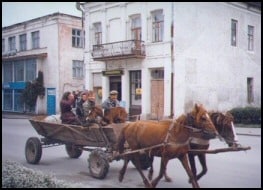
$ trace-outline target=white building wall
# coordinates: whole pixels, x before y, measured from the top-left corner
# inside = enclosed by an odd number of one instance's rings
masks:
[[[123,100],[126,101],[126,106],[129,107],[129,94],[128,73],[132,70],[142,70],[142,115],[146,115],[150,113],[151,109],[150,94],[150,82],[151,78],[150,71],[157,68],[163,68],[165,72],[164,81],[165,88],[164,97],[164,115],[170,115],[171,101],[171,90],[173,90],[174,98],[173,110],[176,116],[186,112],[196,103],[202,103],[207,109],[212,110],[226,111],[238,106],[250,106],[247,103],[247,77],[254,77],[254,88],[255,102],[251,106],[261,106],[261,72],[261,12],[256,12],[248,10],[241,4],[236,4],[238,7],[230,3],[218,2],[199,2],[195,3],[173,2],[174,10],[173,15],[174,37],[173,41],[174,45],[174,66],[172,66],[171,55],[171,39],[172,3],[166,2],[123,2],[117,3],[96,2],[84,4],[85,17],[86,43],[85,58],[85,64],[87,65],[86,86],[92,90],[92,81],[91,77],[93,72],[100,72],[107,69],[117,69],[121,68],[125,71],[122,77],[122,88]],[[129,16],[140,13],[142,26],[142,40],[145,41],[146,57],[142,60],[137,60],[129,59],[125,61],[109,61],[106,63],[97,61],[93,61],[91,54],[93,41],[92,24],[96,22],[102,22],[102,43],[111,43],[113,38],[115,41],[130,40]],[[157,43],[152,43],[151,11],[157,10],[163,8],[164,18],[164,35],[163,42]],[[251,25],[255,27],[255,37],[254,52],[247,52],[247,25]],[[230,45],[231,33],[231,19],[238,20],[238,39],[236,48]],[[111,27],[110,22],[115,19],[119,19],[121,25],[114,35],[118,35],[117,40],[115,36],[110,36]],[[109,83],[108,78],[102,76],[103,99],[107,98],[109,89]],[[171,89],[171,76],[172,70],[174,73],[174,85]]]
[[[261,106],[260,96],[261,82],[261,68],[260,64],[261,60],[261,42],[261,14],[256,13],[240,8],[238,8],[227,3],[215,3],[208,2],[206,3],[175,3],[175,56],[175,100],[184,100],[177,103],[175,109],[184,112],[196,102],[202,103],[209,109],[224,111],[231,109],[238,106],[248,106],[247,101],[247,77],[254,77],[254,85],[255,105]],[[247,49],[247,28],[249,24],[255,27],[255,51],[250,53]],[[238,20],[237,47],[230,46],[231,29],[231,19]]]

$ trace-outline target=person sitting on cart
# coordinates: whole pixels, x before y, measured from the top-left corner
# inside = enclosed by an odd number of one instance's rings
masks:
[[[90,90],[91,91],[88,91],[87,95],[87,99],[83,104],[83,108],[84,116],[85,120],[88,116],[93,107],[95,107],[95,96],[94,92]],[[87,121],[85,122],[89,122],[91,121]]]
[[[86,103],[87,97],[87,95],[88,91],[83,91],[80,96],[82,97],[80,99],[77,103],[76,113],[79,119],[83,122],[85,121],[84,113],[84,109],[83,105],[85,101]]]
[[[113,89],[110,93],[110,96],[102,103],[102,107],[104,110],[108,110],[113,107],[120,107],[120,103],[117,98],[118,96],[118,91],[114,90]]]
[[[62,123],[67,124],[77,125],[81,125],[81,123],[80,121],[74,113],[73,114],[72,107],[74,103],[74,95],[70,92],[68,91],[64,93],[60,102],[61,118]]]

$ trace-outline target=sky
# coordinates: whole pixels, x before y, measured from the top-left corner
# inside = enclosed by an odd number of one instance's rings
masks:
[[[50,14],[57,12],[68,14],[81,17],[81,13],[80,11],[76,9],[76,2],[2,2],[2,27],[4,27],[19,23]]]

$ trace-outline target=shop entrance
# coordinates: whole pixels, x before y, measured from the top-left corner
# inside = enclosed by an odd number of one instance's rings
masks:
[[[113,90],[117,90],[118,92],[118,100],[120,101],[122,100],[122,96],[121,83],[121,76],[109,76],[109,81],[110,91]]]

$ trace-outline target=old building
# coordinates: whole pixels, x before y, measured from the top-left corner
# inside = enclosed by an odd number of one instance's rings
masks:
[[[85,82],[88,89],[93,89],[100,95],[101,101],[108,97],[110,90],[114,89],[119,92],[119,99],[131,115],[140,114],[148,118],[160,118],[164,116],[176,116],[187,111],[196,103],[202,103],[207,109],[225,111],[238,106],[261,106],[261,4],[248,3],[213,2],[89,2],[80,4],[84,14],[85,38],[86,43],[84,59],[86,70]]]
[[[2,111],[19,112],[32,112],[38,114],[54,114],[59,112],[59,102],[62,96],[63,92],[67,91],[80,90],[84,90],[84,65],[83,58],[84,44],[82,18],[59,13],[55,13],[49,15],[27,21],[2,28]],[[27,106],[21,101],[21,95],[27,81],[34,81],[38,75],[38,71],[42,71],[44,77],[45,97],[38,97],[37,103],[33,110],[29,110]]]

